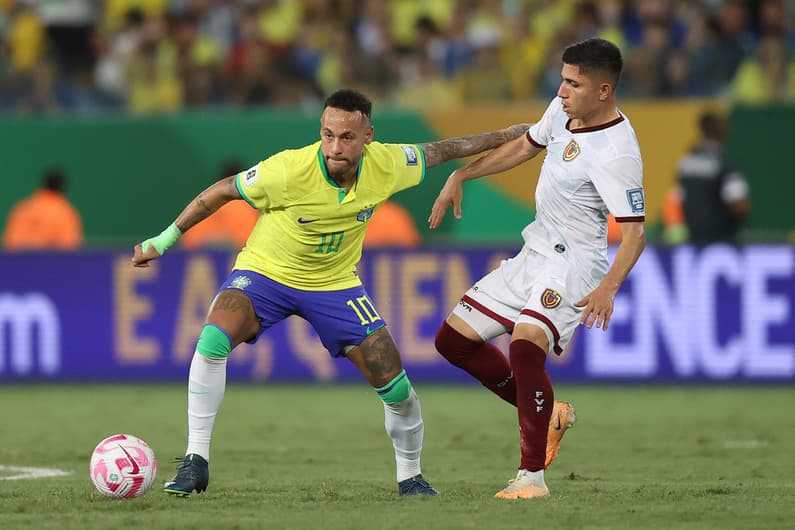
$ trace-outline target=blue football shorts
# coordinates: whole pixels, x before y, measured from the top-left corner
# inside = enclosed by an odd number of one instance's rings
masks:
[[[343,356],[350,347],[359,345],[367,336],[386,325],[362,285],[346,289],[330,291],[310,291],[293,288],[275,281],[261,274],[247,270],[234,270],[219,289],[218,293],[227,289],[238,289],[248,296],[252,303],[260,325],[258,332],[248,343],[255,343],[261,334],[274,325],[291,315],[297,315],[308,321],[316,331],[323,344],[333,357]]]

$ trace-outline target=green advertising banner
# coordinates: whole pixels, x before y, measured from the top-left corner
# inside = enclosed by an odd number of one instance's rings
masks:
[[[9,118],[0,121],[0,165],[4,192],[0,196],[0,219],[5,220],[12,205],[35,190],[44,170],[55,165],[65,170],[69,179],[67,194],[81,213],[89,246],[125,246],[158,232],[174,218],[188,201],[218,177],[223,163],[234,158],[246,167],[282,149],[304,146],[318,138],[320,108],[198,111],[174,116],[135,118],[125,116]],[[469,244],[519,244],[519,230],[532,219],[534,190],[541,156],[529,163],[505,174],[466,184],[463,220],[455,222],[449,215],[440,229],[430,234],[426,222],[432,201],[445,178],[461,162],[451,162],[429,170],[425,183],[394,198],[409,209],[426,243]],[[795,218],[784,201],[795,194],[795,182],[782,176],[789,174],[781,155],[790,124],[795,122],[795,108],[744,108],[732,110],[729,154],[750,181],[753,207],[746,233],[753,240],[783,240],[795,226]],[[710,101],[628,103],[621,106],[636,128],[643,153],[648,222],[651,227],[658,223],[664,194],[674,181],[677,160],[697,138],[696,118]],[[531,122],[544,110],[543,102],[534,105],[469,108],[458,111],[419,113],[377,109],[374,118],[377,140],[388,142],[418,142],[500,128],[514,123]]]

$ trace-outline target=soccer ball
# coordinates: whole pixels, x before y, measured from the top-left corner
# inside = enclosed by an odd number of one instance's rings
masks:
[[[148,444],[138,437],[128,434],[117,434],[106,438],[97,445],[92,454],[89,467],[91,480],[96,488],[102,495],[115,498],[132,498],[140,496],[150,488],[156,477],[157,463],[154,453]]]

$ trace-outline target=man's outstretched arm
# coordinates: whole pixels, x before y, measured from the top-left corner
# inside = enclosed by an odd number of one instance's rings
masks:
[[[462,158],[476,155],[488,150],[496,148],[524,134],[529,128],[531,124],[515,124],[501,130],[418,144],[422,149],[425,155],[426,167],[430,168],[456,158]]]
[[[238,199],[242,199],[235,182],[236,176],[230,176],[219,181],[205,189],[188,204],[175,221],[175,224],[183,234],[189,229],[208,217],[226,203],[232,200]]]
[[[150,238],[135,246],[132,262],[135,267],[148,267],[150,261],[159,257],[189,229],[208,217],[229,201],[242,198],[235,183],[235,176],[230,176],[213,184],[197,195],[184,209],[173,223],[157,236]]]
[[[451,173],[433,205],[431,214],[429,218],[429,227],[433,229],[437,228],[443,219],[448,208],[453,205],[454,215],[459,220],[462,216],[461,204],[463,197],[463,182],[484,176],[499,173],[513,168],[535,157],[543,149],[530,143],[524,133],[519,136],[501,145],[482,157]]]

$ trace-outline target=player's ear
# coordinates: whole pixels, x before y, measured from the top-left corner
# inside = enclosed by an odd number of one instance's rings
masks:
[[[365,134],[365,144],[368,144],[372,142],[374,137],[374,127],[371,125]]]
[[[607,82],[602,82],[599,86],[599,97],[600,101],[606,101],[613,93],[614,87],[611,83]]]

